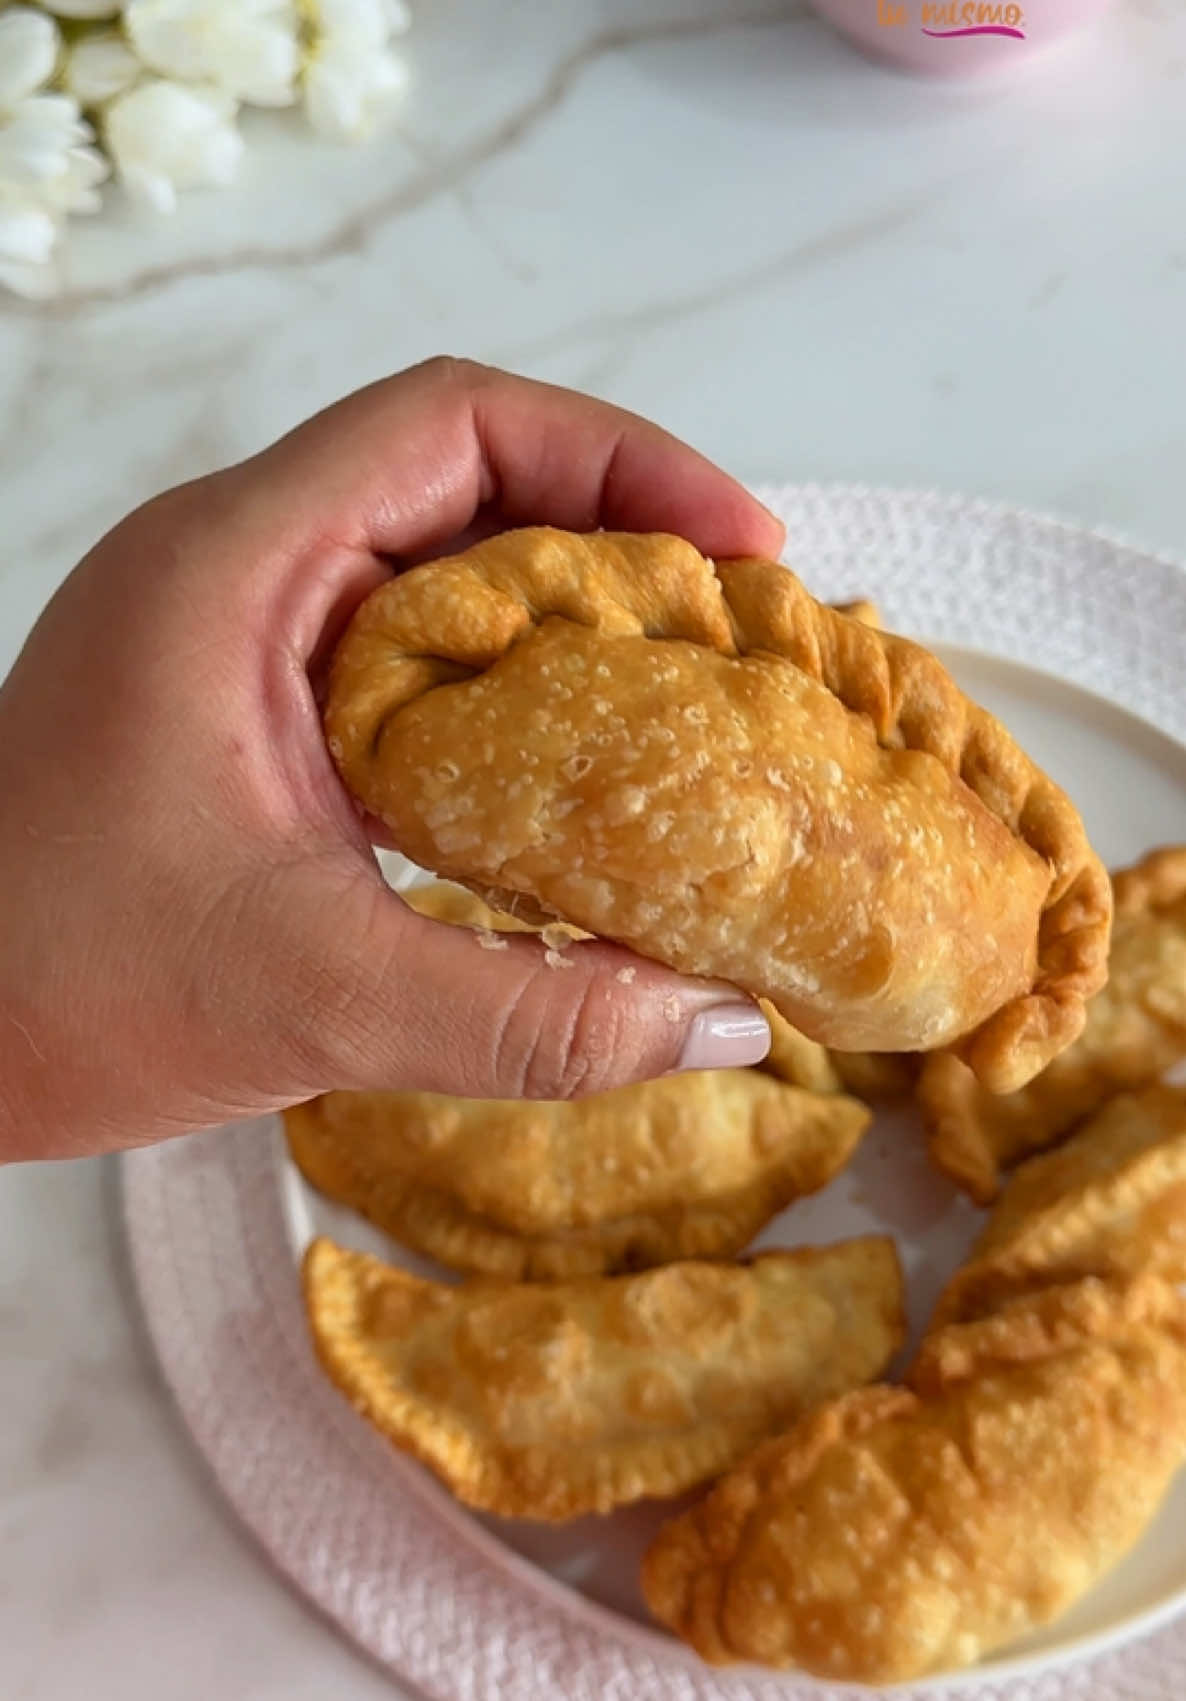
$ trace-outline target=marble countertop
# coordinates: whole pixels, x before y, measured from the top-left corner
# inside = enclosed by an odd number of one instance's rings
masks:
[[[852,55],[796,0],[424,0],[409,47],[416,83],[394,134],[362,153],[319,147],[278,119],[260,118],[239,189],[192,199],[164,226],[119,209],[77,231],[64,296],[49,308],[0,303],[0,670],[58,581],[101,530],[149,493],[252,450],[340,392],[435,352],[463,353],[601,393],[656,417],[749,479],[849,480],[956,489],[1063,514],[1186,557],[1186,22],[1179,0],[1121,0],[1102,30],[1006,86],[955,89],[903,80]],[[140,1331],[124,1264],[111,1168],[87,1164],[6,1171],[0,1192],[0,1662],[7,1701],[116,1694],[124,1701],[391,1696],[397,1690],[289,1594],[222,1506],[175,1420]]]

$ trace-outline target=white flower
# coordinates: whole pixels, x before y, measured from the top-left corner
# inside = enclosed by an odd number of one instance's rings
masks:
[[[95,106],[107,101],[129,88],[138,80],[143,70],[142,63],[126,44],[117,30],[103,30],[81,37],[68,51],[62,75],[63,87],[84,106]]]
[[[128,191],[162,212],[174,211],[178,189],[228,183],[236,173],[244,144],[235,126],[237,102],[218,88],[151,80],[116,98],[105,114],[105,137],[120,176]]]
[[[11,107],[46,84],[54,73],[59,49],[59,37],[56,23],[43,12],[24,6],[14,6],[0,12],[0,113]]]
[[[395,97],[407,86],[407,68],[390,51],[390,37],[408,27],[411,17],[401,0],[306,0],[308,37],[303,83],[307,115],[315,129],[341,140],[361,140],[381,122]]]
[[[96,211],[101,201],[95,187],[109,174],[105,160],[89,143],[94,139],[91,127],[82,120],[75,100],[64,94],[38,94],[25,99],[0,116],[0,193],[12,204],[18,200],[33,201],[53,215]]]
[[[57,27],[47,15],[20,5],[0,12],[0,282],[25,294],[44,294],[52,278],[49,267],[62,224],[69,213],[94,211],[100,203],[96,187],[108,174],[107,164],[90,144],[94,134],[81,117],[77,102],[68,95],[39,92],[56,67],[60,43]]]
[[[34,95],[0,115],[0,281],[23,294],[44,294],[50,281],[47,269],[67,214],[93,212],[101,205],[96,186],[108,176],[108,165],[91,145],[91,128],[81,120],[76,102],[65,95]]]
[[[265,105],[284,105],[293,102],[298,64],[296,7],[293,0],[125,0],[124,24],[133,48],[150,68],[170,78],[211,84],[239,100]]]

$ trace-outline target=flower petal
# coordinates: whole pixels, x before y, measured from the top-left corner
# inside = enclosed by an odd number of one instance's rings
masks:
[[[212,84],[239,98],[258,104],[285,105],[295,99],[295,81],[298,67],[297,12],[292,0],[127,0],[123,22],[133,46],[146,65],[168,77]]]
[[[142,72],[142,64],[116,30],[107,30],[83,37],[69,49],[63,73],[64,87],[84,106],[96,105],[111,99],[133,85]]]
[[[406,65],[389,52],[362,51],[355,45],[331,36],[311,58],[305,72],[304,85],[306,112],[312,126],[323,134],[341,141],[360,141],[376,130],[388,115],[395,97],[405,89],[408,79]]]
[[[165,174],[131,162],[121,167],[121,179],[130,196],[162,214],[170,214],[176,210],[177,196],[173,182]]]
[[[131,192],[163,210],[172,210],[177,189],[230,182],[237,170],[244,145],[235,124],[237,103],[217,87],[182,84],[155,78],[118,97],[106,111],[105,137],[120,176]]]
[[[0,259],[24,264],[43,265],[50,259],[57,236],[57,225],[47,211],[34,205],[18,203],[14,205],[0,205]]]
[[[55,69],[59,45],[59,36],[56,23],[44,12],[20,4],[0,11],[0,113],[14,106],[47,83]]]

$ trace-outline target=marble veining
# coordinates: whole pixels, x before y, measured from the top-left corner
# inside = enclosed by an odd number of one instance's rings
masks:
[[[464,353],[598,392],[657,417],[748,478],[894,483],[959,490],[1065,514],[1186,558],[1186,14],[1176,0],[1119,0],[1101,29],[1012,83],[963,89],[912,82],[862,61],[796,0],[420,0],[409,48],[415,83],[393,134],[364,151],[334,150],[261,114],[238,190],[189,198],[170,224],[115,206],[103,222],[78,227],[60,300],[45,308],[0,298],[0,669],[7,667],[45,599],[89,544],[131,506],[162,487],[248,453],[341,392],[433,352]],[[290,1595],[227,1515],[177,1425],[134,1316],[107,1164],[8,1171],[0,1180],[0,1685],[10,1701],[116,1694],[124,1701],[387,1696],[398,1692]]]

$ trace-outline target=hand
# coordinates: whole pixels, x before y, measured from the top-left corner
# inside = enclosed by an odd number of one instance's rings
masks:
[[[731,988],[686,980],[599,941],[573,949],[574,968],[549,969],[537,940],[513,937],[499,953],[478,950],[471,935],[418,917],[381,883],[366,829],[336,777],[321,734],[314,682],[356,603],[391,571],[481,532],[526,523],[679,531],[710,554],[778,553],[782,527],[725,475],[651,425],[599,402],[462,362],[436,360],[347,398],[252,460],[162,495],[126,519],[86,557],[50,603],[0,694],[0,1157],[45,1157],[110,1150],[282,1106],[332,1088],[422,1089],[480,1096],[560,1097],[598,1091],[681,1066],[756,1062],[768,1037],[758,1011]]]

